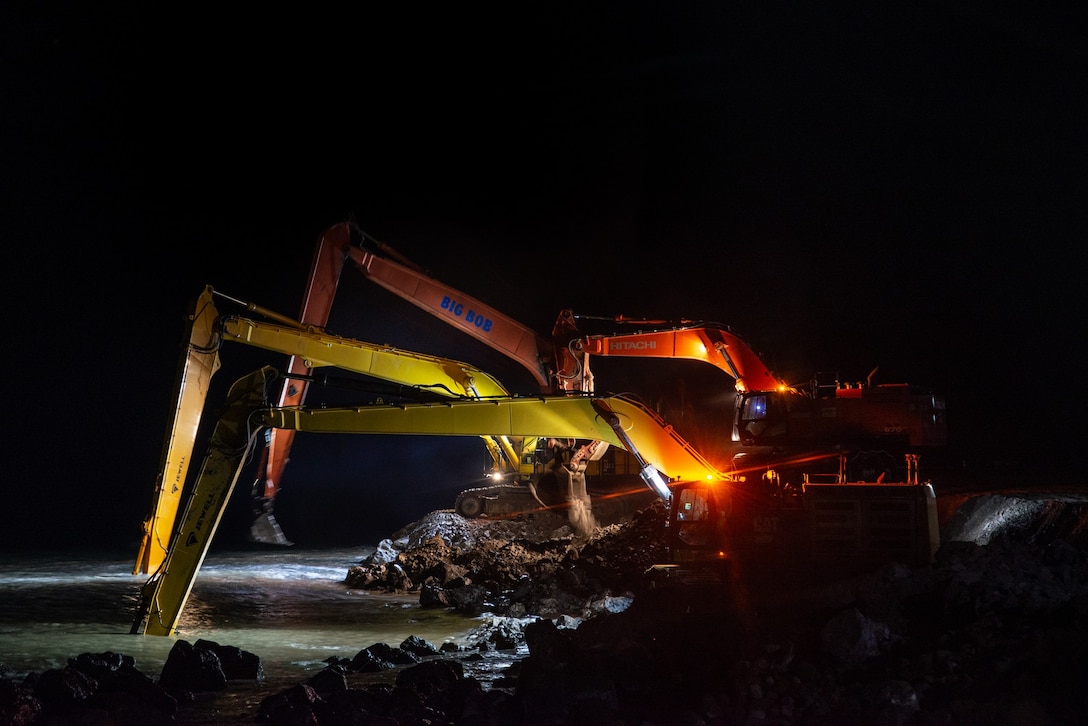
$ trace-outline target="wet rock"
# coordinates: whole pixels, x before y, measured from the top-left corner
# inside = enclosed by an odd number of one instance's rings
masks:
[[[33,695],[52,710],[67,711],[86,704],[98,688],[98,681],[91,676],[70,665],[61,669],[50,669],[41,673],[33,686]]]
[[[347,668],[338,664],[331,664],[311,677],[306,683],[317,693],[323,697],[327,697],[334,692],[348,690]]]
[[[178,640],[171,649],[164,664],[159,680],[160,685],[168,689],[197,692],[222,690],[226,687],[227,679],[218,655],[212,650],[205,648],[196,648],[186,640]]]
[[[332,715],[328,704],[311,685],[300,683],[288,689],[267,697],[260,702],[257,721],[269,724],[317,724],[322,722],[322,717],[328,718]]]
[[[395,683],[397,687],[409,688],[421,696],[426,697],[450,690],[456,683],[464,678],[463,668],[459,662],[450,660],[436,660],[425,662],[403,670],[397,675]]]
[[[66,667],[28,675],[21,683],[0,679],[0,722],[15,724],[120,723],[163,723],[172,721],[178,709],[178,701],[146,675],[137,670],[131,657],[110,652],[102,653],[85,653],[70,659]]]
[[[469,723],[478,716],[482,723],[516,723],[492,718],[506,698],[491,698],[474,678],[466,678],[459,662],[447,660],[432,660],[413,665],[399,671],[392,686],[383,684],[363,689],[343,688],[335,666],[323,671],[327,676],[287,689],[266,698],[260,704],[258,721],[267,724],[369,723],[390,725],[431,723],[436,724]],[[318,680],[332,686],[325,689],[318,687]]]
[[[31,688],[7,678],[0,678],[0,722],[17,726],[23,726],[35,723],[41,717],[43,707],[41,701],[35,697]]]
[[[419,663],[420,657],[406,650],[383,643],[376,643],[356,653],[349,665],[350,670],[361,672],[374,672],[393,669],[398,666]]]
[[[348,662],[348,668],[353,671],[361,673],[371,673],[391,669],[393,665],[368,648],[360,651],[351,659]]]
[[[137,669],[134,658],[113,652],[99,653],[84,653],[69,661],[69,666],[88,674],[98,682],[98,688],[91,700],[107,711],[132,714],[134,718],[152,720],[175,712],[178,707],[177,699],[171,695],[158,683]]]
[[[435,655],[439,653],[439,649],[432,643],[424,639],[417,636],[410,636],[400,643],[399,648],[419,658]]]
[[[470,632],[466,638],[470,648],[486,651],[498,651],[515,650],[522,644],[526,643],[525,628],[536,622],[536,618],[516,618],[493,616],[484,621]]]
[[[204,639],[198,639],[193,647],[198,650],[203,649],[213,652],[218,658],[225,677],[228,681],[233,680],[260,680],[264,679],[263,666],[261,660],[257,655],[234,646],[220,645],[216,642]]]

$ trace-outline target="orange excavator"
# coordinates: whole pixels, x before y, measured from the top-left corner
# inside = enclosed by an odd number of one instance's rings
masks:
[[[732,467],[735,472],[773,479],[779,486],[796,488],[813,479],[845,481],[918,481],[918,462],[924,452],[937,452],[948,443],[944,397],[927,388],[906,384],[880,384],[874,382],[875,368],[864,383],[843,383],[837,375],[817,374],[804,385],[789,384],[775,376],[745,341],[722,325],[682,321],[672,327],[653,329],[665,321],[613,318],[613,323],[652,329],[599,335],[583,335],[572,310],[561,310],[553,335],[560,377],[569,390],[593,391],[590,361],[595,357],[682,359],[709,363],[731,376],[735,382],[734,417],[729,439],[736,445]]]

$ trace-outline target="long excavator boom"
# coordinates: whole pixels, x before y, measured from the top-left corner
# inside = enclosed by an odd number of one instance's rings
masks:
[[[589,356],[684,359],[707,363],[720,369],[735,379],[735,387],[738,392],[758,390],[772,391],[788,389],[787,384],[774,375],[743,338],[721,325],[687,325],[662,329],[605,335],[583,335],[579,329],[573,311],[566,309],[561,311],[553,331],[560,378],[569,390],[592,391]]]
[[[223,339],[295,356],[301,361],[307,378],[315,368],[333,367],[388,381],[406,384],[443,397],[460,398],[486,398],[511,395],[509,391],[493,376],[461,362],[381,345],[236,316],[222,317],[221,328]]]
[[[210,295],[199,297],[194,303],[188,317],[185,349],[178,366],[178,373],[175,383],[175,413],[166,437],[156,482],[151,512],[143,523],[142,537],[133,574],[150,573],[159,567],[166,555],[189,469],[211,379],[221,366],[215,332],[217,312]]]
[[[535,378],[542,392],[551,392],[553,384],[551,366],[553,358],[551,342],[531,329],[512,319],[488,305],[431,277],[413,265],[385,257],[350,243],[351,228],[341,224],[328,233],[344,239],[344,250],[347,257],[363,275],[377,284],[518,362]],[[387,246],[368,237],[364,239],[388,251]]]

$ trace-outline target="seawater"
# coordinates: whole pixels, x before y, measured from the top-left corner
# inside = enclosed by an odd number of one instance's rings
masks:
[[[344,582],[348,569],[373,551],[373,546],[348,549],[301,550],[293,548],[209,553],[198,575],[174,637],[130,634],[140,590],[148,576],[131,574],[136,553],[37,553],[0,556],[0,674],[9,678],[66,666],[68,659],[83,653],[112,652],[132,656],[138,670],[157,679],[175,641],[203,639],[241,648],[260,657],[267,684],[299,683],[325,667],[330,657],[347,658],[378,642],[396,646],[413,634],[438,646],[449,641],[463,645],[468,634],[488,617],[470,617],[447,610],[420,608],[416,595],[397,595],[350,589]],[[513,658],[494,660],[485,668],[499,669]]]

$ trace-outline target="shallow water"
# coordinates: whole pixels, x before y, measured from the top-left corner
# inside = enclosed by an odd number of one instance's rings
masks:
[[[265,695],[304,680],[324,668],[329,657],[350,658],[363,649],[380,642],[395,646],[413,634],[438,646],[448,641],[464,645],[466,635],[485,620],[443,610],[420,608],[416,595],[394,595],[349,589],[343,582],[348,569],[372,551],[372,547],[353,549],[310,550],[286,549],[210,553],[201,569],[181,619],[177,638],[129,634],[139,593],[146,576],[131,574],[136,553],[108,553],[7,555],[0,559],[0,673],[12,677],[66,666],[67,659],[83,653],[114,652],[134,657],[137,670],[157,678],[175,641],[206,639],[259,655],[266,679],[260,684],[230,684],[234,696],[218,699],[229,707],[242,707],[230,699],[252,700],[254,693]],[[514,660],[516,654],[506,652],[480,663],[476,675],[485,681]]]

